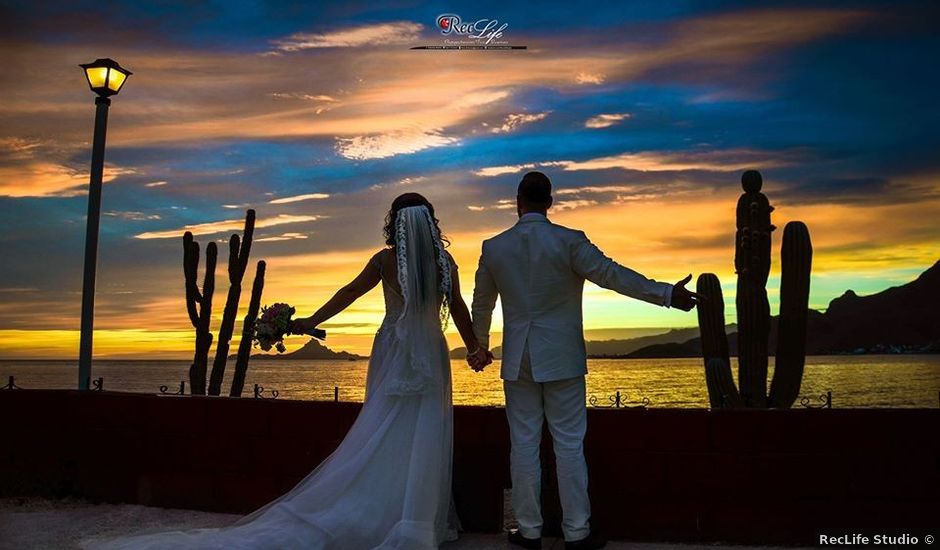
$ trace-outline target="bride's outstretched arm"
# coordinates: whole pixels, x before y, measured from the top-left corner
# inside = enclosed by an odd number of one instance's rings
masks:
[[[480,346],[472,328],[471,316],[468,308],[460,293],[459,279],[455,263],[452,272],[452,297],[449,305],[450,313],[461,337],[468,351],[472,352],[479,349]]]
[[[382,252],[373,256],[359,275],[352,281],[337,291],[332,298],[312,315],[306,318],[293,319],[292,332],[297,333],[303,333],[319,325],[341,312],[363,295],[376,286],[382,280],[376,256]]]

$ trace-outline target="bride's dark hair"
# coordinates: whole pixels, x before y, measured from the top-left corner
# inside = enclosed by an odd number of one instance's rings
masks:
[[[440,229],[439,224],[439,220],[436,218],[433,205],[423,196],[417,193],[406,193],[399,196],[393,201],[390,209],[385,219],[385,224],[383,232],[386,244],[391,247],[395,247],[395,225],[398,213],[401,209],[414,206],[426,206],[440,235],[445,247],[451,245],[449,241]]]

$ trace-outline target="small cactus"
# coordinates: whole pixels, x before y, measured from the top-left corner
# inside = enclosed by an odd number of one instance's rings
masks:
[[[208,355],[213,337],[209,329],[215,282],[215,271],[217,259],[217,244],[211,241],[206,247],[206,265],[202,290],[198,289],[197,276],[200,253],[198,242],[194,241],[192,233],[187,231],[183,238],[183,261],[187,311],[191,322],[195,330],[195,345],[194,358],[189,371],[191,393],[201,395],[206,394],[206,378]]]
[[[719,281],[714,274],[702,273],[697,282],[697,292],[707,298],[698,304],[698,317],[711,407],[791,407],[798,394],[805,360],[806,328],[812,251],[808,228],[801,222],[789,222],[785,228],[781,254],[782,270],[781,296],[776,363],[769,398],[767,393],[768,347],[770,316],[766,287],[770,266],[771,234],[775,228],[770,222],[770,214],[774,209],[761,191],[762,178],[759,172],[750,169],[742,175],[742,186],[745,192],[738,201],[735,264],[738,277],[736,302],[738,317],[738,387],[734,388],[730,367],[727,338],[724,331],[724,308]]]
[[[705,298],[708,303],[715,306],[702,308],[702,302],[698,303],[697,312],[701,335],[701,340],[706,369],[706,383],[707,384],[711,408],[734,407],[741,407],[741,399],[733,380],[730,367],[729,348],[725,330],[725,322],[723,296],[718,278],[712,274],[702,274],[697,281],[696,292]]]
[[[262,260],[257,263],[256,272],[253,284],[248,310],[244,319],[241,339],[239,345],[235,368],[230,391],[230,397],[240,397],[243,390],[251,350],[255,324],[259,309],[261,297],[264,285],[264,280],[266,268],[266,263]]]

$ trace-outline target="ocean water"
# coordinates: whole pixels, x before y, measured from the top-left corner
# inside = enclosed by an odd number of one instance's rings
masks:
[[[940,406],[940,355],[808,356],[801,394],[816,403],[821,395],[831,390],[834,407],[891,407],[904,408]],[[607,405],[618,390],[626,405],[637,405],[648,398],[650,407],[704,408],[708,406],[702,359],[598,359],[588,361],[587,393],[599,405]],[[367,361],[323,361],[281,360],[253,362],[249,367],[244,395],[251,397],[254,383],[264,386],[264,396],[277,389],[279,399],[332,400],[338,386],[340,401],[363,401]],[[189,363],[183,360],[139,361],[98,360],[93,365],[92,378],[103,377],[105,390],[158,393],[161,385],[168,385],[171,392],[178,390],[180,380],[187,380]],[[77,387],[77,363],[73,361],[32,361],[4,360],[0,363],[0,383],[6,384],[9,376],[14,376],[16,385],[25,389],[71,389]],[[498,361],[481,373],[474,373],[463,361],[453,360],[452,365],[454,404],[503,406],[504,402]],[[230,361],[222,392],[227,395],[234,363]]]

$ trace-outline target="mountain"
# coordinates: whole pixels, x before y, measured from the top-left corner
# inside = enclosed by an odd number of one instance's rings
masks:
[[[667,332],[660,334],[629,339],[620,339],[586,342],[587,353],[589,357],[605,357],[626,356],[633,352],[649,346],[684,342],[699,335],[699,327],[672,329]],[[729,325],[733,329],[736,325]]]
[[[626,339],[596,340],[586,342],[586,349],[588,358],[606,358],[627,357],[632,353],[648,346],[655,346],[667,344],[680,344],[685,342],[689,339],[698,336],[699,332],[698,326],[685,328],[672,329],[667,332],[659,334]],[[450,355],[451,359],[464,359],[467,351],[465,347],[459,347],[451,350]],[[496,358],[501,358],[501,345],[492,350]],[[735,324],[729,324],[726,330],[731,331],[737,329]]]
[[[861,296],[850,290],[831,301],[825,313],[810,309],[807,323],[807,355],[858,353],[886,353],[909,352],[932,353],[940,352],[940,260],[913,281],[867,296]],[[697,337],[684,342],[679,346],[649,346],[638,350],[629,357],[700,357],[700,343]],[[777,317],[771,317],[769,349],[772,354],[776,347]],[[737,347],[737,332],[728,331],[729,347],[733,355]]]
[[[655,344],[638,349],[626,355],[627,358],[665,358],[688,357],[697,357],[701,355],[700,338],[697,337],[682,343],[677,343],[673,342],[669,343]]]
[[[361,356],[344,351],[337,352],[333,351],[321,344],[318,340],[312,338],[298,350],[289,353],[281,354],[256,354],[251,356],[252,360],[279,360],[284,359],[317,360],[352,360],[365,359],[366,357]]]

